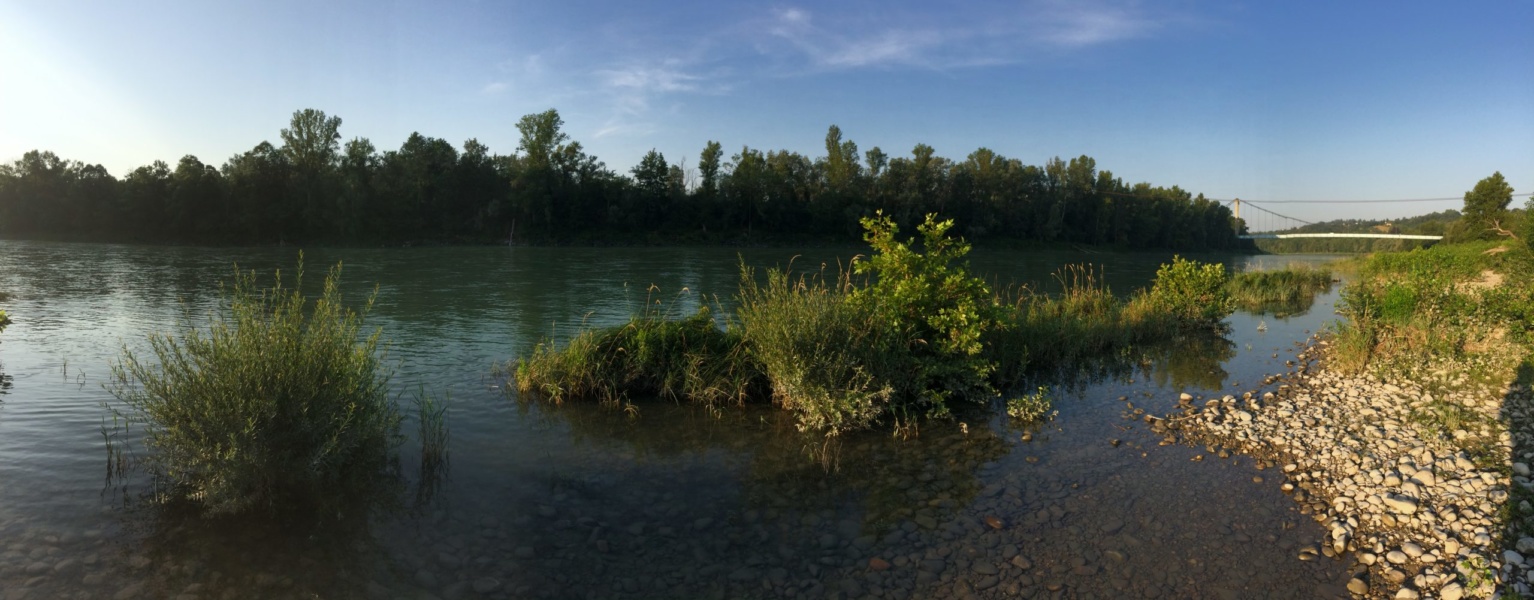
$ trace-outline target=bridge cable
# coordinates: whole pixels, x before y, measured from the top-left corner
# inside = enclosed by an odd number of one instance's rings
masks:
[[[1260,211],[1274,216],[1308,225],[1313,225],[1315,223],[1277,213],[1261,207],[1250,201],[1241,201],[1244,208],[1253,208]]]
[[[1370,203],[1393,203],[1461,201],[1464,197],[1447,197],[1443,198],[1392,199],[1344,200],[1262,200],[1261,203],[1266,204],[1345,204]],[[1534,196],[1531,192],[1521,194],[1511,194],[1512,198],[1529,197]],[[1243,203],[1254,202],[1249,200],[1242,200]],[[1228,204],[1231,200],[1221,200]]]

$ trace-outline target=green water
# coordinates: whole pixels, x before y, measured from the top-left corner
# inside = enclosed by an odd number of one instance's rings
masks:
[[[463,248],[309,250],[305,258],[314,284],[327,266],[343,260],[347,294],[359,301],[377,285],[377,303],[368,325],[384,327],[398,392],[450,393],[451,475],[429,496],[418,494],[411,439],[401,455],[402,487],[391,508],[317,533],[297,523],[192,519],[146,502],[143,477],[106,481],[102,383],[123,344],[142,349],[145,335],[212,310],[218,283],[236,264],[263,273],[294,268],[297,249],[175,248],[0,241],[0,288],[14,296],[4,307],[16,322],[0,335],[0,598],[414,598],[977,597],[1056,594],[1068,597],[1316,597],[1336,594],[1348,575],[1339,561],[1300,562],[1295,552],[1325,533],[1278,491],[1282,476],[1244,459],[1191,461],[1206,449],[1156,445],[1159,438],[1125,417],[1121,396],[1158,413],[1174,405],[1177,391],[1230,393],[1254,388],[1264,374],[1281,372],[1296,343],[1331,318],[1331,293],[1308,312],[1282,319],[1236,314],[1227,340],[1165,350],[1140,363],[1116,364],[1056,392],[1059,416],[1026,440],[1004,417],[981,411],[922,425],[918,438],[903,441],[879,431],[826,444],[798,435],[782,414],[757,406],[720,415],[661,402],[641,402],[638,416],[591,406],[548,407],[519,402],[490,371],[543,337],[621,320],[646,301],[689,311],[701,301],[729,306],[740,263],[832,269],[860,250]],[[1166,255],[975,251],[972,269],[1001,285],[1052,286],[1051,271],[1067,262],[1101,264],[1116,293],[1144,285]],[[1204,257],[1246,269],[1322,257]]]

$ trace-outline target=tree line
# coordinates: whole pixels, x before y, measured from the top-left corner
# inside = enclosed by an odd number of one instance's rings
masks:
[[[189,154],[173,166],[157,160],[118,179],[101,166],[60,158],[51,152],[33,151],[0,168],[0,234],[99,240],[246,244],[301,243],[357,244],[448,243],[745,243],[813,238],[841,241],[857,237],[860,219],[880,210],[908,230],[932,212],[954,219],[965,237],[1190,250],[1250,249],[1238,236],[1246,227],[1225,205],[1178,188],[1126,183],[1085,156],[1030,166],[981,147],[960,161],[936,156],[932,147],[918,143],[909,156],[890,156],[876,146],[863,152],[834,125],[827,130],[825,156],[811,158],[796,152],[747,148],[728,156],[719,141],[708,141],[694,166],[669,161],[654,149],[625,174],[612,170],[569,137],[556,110],[523,116],[519,122],[520,142],[513,155],[496,155],[474,138],[457,148],[445,140],[412,133],[397,150],[381,150],[365,137],[342,142],[340,118],[307,108],[296,112],[276,145],[264,141],[216,166]]]

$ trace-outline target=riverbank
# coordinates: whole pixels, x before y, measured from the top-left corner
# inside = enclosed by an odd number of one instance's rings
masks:
[[[1296,356],[1291,373],[1267,379],[1264,387],[1242,395],[1205,399],[1182,395],[1178,411],[1151,422],[1166,440],[1208,446],[1211,452],[1247,454],[1282,468],[1282,488],[1329,533],[1297,553],[1299,561],[1341,556],[1350,563],[1349,589],[1357,596],[1379,598],[1478,598],[1530,594],[1534,553],[1529,466],[1534,460],[1534,414],[1528,334],[1525,248],[1485,244],[1371,258],[1346,290],[1340,312],[1346,319],[1333,335],[1317,336]]]

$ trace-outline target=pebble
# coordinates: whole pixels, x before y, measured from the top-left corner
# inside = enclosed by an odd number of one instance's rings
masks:
[[[475,580],[472,586],[474,591],[480,595],[484,595],[492,593],[499,589],[502,584],[499,580],[488,577],[484,577]]]
[[[1374,597],[1403,597],[1465,595],[1452,570],[1467,556],[1499,557],[1509,588],[1534,580],[1534,539],[1534,531],[1513,530],[1504,548],[1492,533],[1506,502],[1514,502],[1509,486],[1517,485],[1534,493],[1533,454],[1518,449],[1534,447],[1534,431],[1507,432],[1498,428],[1534,425],[1534,406],[1526,392],[1504,392],[1493,399],[1472,397],[1473,391],[1450,391],[1451,400],[1471,411],[1486,411],[1487,425],[1471,421],[1464,431],[1441,437],[1416,424],[1417,411],[1427,403],[1445,399],[1419,391],[1414,384],[1390,385],[1371,377],[1341,375],[1307,359],[1323,352],[1326,341],[1302,352],[1295,379],[1259,404],[1211,400],[1202,410],[1186,407],[1158,423],[1157,434],[1212,452],[1228,450],[1280,465],[1285,477],[1279,489],[1291,494],[1300,512],[1316,520],[1329,534],[1320,545],[1297,549],[1301,562],[1355,551],[1359,567],[1367,570],[1348,582],[1352,593]],[[1510,481],[1494,467],[1470,461],[1474,447],[1463,440],[1489,434],[1498,436],[1502,453],[1523,459],[1501,463],[1517,475]],[[1534,514],[1534,501],[1516,506],[1516,514]],[[1469,370],[1451,365],[1438,369],[1447,377]]]

